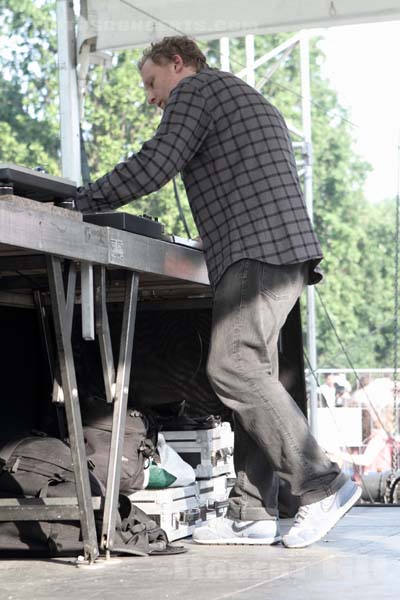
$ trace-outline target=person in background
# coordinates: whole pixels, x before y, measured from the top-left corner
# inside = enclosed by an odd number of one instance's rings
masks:
[[[356,454],[343,451],[332,457],[338,461],[342,461],[362,468],[361,470],[362,474],[374,472],[383,472],[392,469],[392,458],[394,449],[398,447],[398,440],[395,440],[393,424],[393,405],[385,405],[370,410],[371,416],[372,428],[371,433],[365,441],[365,450],[360,454]]]
[[[349,393],[345,387],[336,383],[335,384],[335,402],[334,406],[337,407],[344,407],[348,406],[351,399],[351,397]]]
[[[289,483],[293,494],[300,497],[301,506],[291,529],[283,538],[284,545],[291,548],[308,546],[322,538],[359,498],[361,490],[341,472],[339,466],[331,461],[315,440],[301,411],[279,381],[278,356],[278,334],[305,286],[317,283],[322,278],[317,267],[323,255],[305,206],[288,129],[280,112],[254,88],[232,74],[209,68],[204,55],[194,41],[184,37],[169,37],[151,45],[143,54],[139,67],[148,101],[164,111],[160,124],[152,139],[144,143],[141,150],[96,181],[78,190],[75,204],[80,211],[96,211],[116,208],[159,189],[180,172],[203,246],[213,297],[213,318],[207,372],[213,389],[225,406],[233,411],[235,422],[235,466],[237,480],[229,499],[227,517],[194,530],[194,542],[208,544],[273,544],[280,540],[277,500],[280,477]]]
[[[324,376],[324,383],[320,386],[318,390],[322,398],[321,406],[323,407],[327,406],[327,407],[331,408],[335,407],[336,396],[336,392],[334,375],[331,373],[326,373]]]
[[[369,386],[372,382],[371,376],[368,374],[362,374],[359,379],[358,384],[358,388],[353,392],[350,406],[360,407],[365,406],[369,406],[370,402],[369,401],[369,397],[368,392]]]
[[[350,382],[347,378],[345,373],[338,373],[334,375],[334,380],[336,384],[341,386],[344,387],[345,391],[350,394],[352,390],[352,386]]]

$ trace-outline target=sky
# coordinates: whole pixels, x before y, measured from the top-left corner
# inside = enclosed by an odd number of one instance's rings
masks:
[[[375,202],[388,197],[394,197],[398,193],[400,126],[400,21],[398,22],[369,24],[331,28],[320,31],[325,38],[325,49],[327,56],[326,70],[333,88],[338,92],[340,102],[350,110],[349,120],[354,124],[354,136],[358,153],[372,165],[373,171],[369,174],[365,187],[365,194],[368,199]]]

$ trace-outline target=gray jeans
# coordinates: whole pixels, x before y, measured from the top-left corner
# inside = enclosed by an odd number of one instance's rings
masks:
[[[307,263],[283,266],[275,266],[247,259],[235,263],[225,272],[215,291],[211,343],[207,371],[212,387],[223,403],[233,411],[235,422],[235,441],[234,460],[237,479],[229,500],[228,516],[235,519],[248,520],[274,519],[278,516],[277,503],[279,476],[289,483],[293,494],[300,497],[301,504],[310,504],[336,492],[346,480],[338,465],[331,462],[315,440],[301,411],[278,379],[278,337],[289,313],[303,290],[307,275]]]

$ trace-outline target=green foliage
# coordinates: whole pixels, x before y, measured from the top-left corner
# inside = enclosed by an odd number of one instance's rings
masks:
[[[347,113],[323,76],[324,55],[318,38],[312,42],[311,49],[314,192],[314,222],[325,256],[322,266],[325,273],[324,283],[316,288],[319,366],[328,368],[349,366],[323,307],[327,308],[337,333],[355,366],[385,367],[393,364],[394,200],[373,204],[368,203],[363,196],[363,186],[369,167],[354,151],[353,128]],[[59,174],[59,137],[55,7],[55,0],[0,0],[0,133],[1,137],[0,160],[32,166],[43,165],[53,174]],[[83,133],[92,180],[101,175],[141,147],[142,143],[153,135],[161,118],[158,110],[147,105],[136,65],[140,51],[125,51],[115,55],[110,70],[97,66],[91,68],[85,106]],[[281,111],[289,125],[301,129],[301,112],[299,51],[297,47],[262,86],[262,91]],[[144,213],[159,217],[168,232],[185,235],[171,183],[158,192],[127,205],[124,209],[139,214]],[[255,37],[256,59],[274,48],[293,34],[281,34]],[[230,56],[232,72],[239,72],[245,65],[244,37],[231,40]],[[201,42],[210,66],[219,67],[219,41]],[[192,237],[197,235],[182,183],[178,181],[179,192]],[[260,84],[270,65],[259,68],[256,84]]]
[[[55,2],[34,2],[27,0],[16,0],[8,1],[0,0],[0,98],[0,128],[2,135],[2,143],[0,147],[0,160],[23,164],[28,167],[43,166],[52,174],[59,174],[59,155],[58,95],[57,80]]]

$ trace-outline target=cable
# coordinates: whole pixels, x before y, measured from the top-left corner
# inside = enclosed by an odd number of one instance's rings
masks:
[[[337,432],[342,442],[342,447],[348,451],[350,449],[347,445],[341,429],[336,420],[332,410],[327,401],[323,393],[320,393],[330,413],[333,422],[337,430]],[[313,369],[311,365],[307,354],[304,349],[303,353],[309,369],[319,389],[320,385],[317,375]],[[367,493],[372,504],[375,503],[371,493],[360,469],[359,473],[362,484]],[[349,461],[354,467],[357,466],[355,462]]]
[[[173,183],[174,193],[176,202],[178,209],[179,215],[183,223],[186,234],[189,240],[190,238],[191,240],[191,236],[187,221],[186,219],[180,199],[176,182],[176,178],[175,177],[172,179]]]
[[[363,389],[365,395],[369,404],[373,411],[380,425],[385,433],[389,436],[389,434],[386,430],[380,417],[373,403],[364,388],[360,385],[361,383],[357,373],[348,353],[345,348],[342,341],[339,336],[336,328],[331,318],[324,302],[318,288],[316,288],[317,295],[323,308],[329,323],[335,335],[335,336],[341,347],[342,351],[346,358],[361,389]]]
[[[398,381],[399,355],[399,295],[400,291],[399,286],[399,274],[400,252],[400,130],[399,133],[398,154],[397,177],[396,214],[396,235],[395,258],[395,278],[394,301],[394,372],[393,376],[394,382],[394,403],[393,408],[394,430],[395,435],[399,434],[398,409]],[[392,467],[395,472],[398,468],[398,458],[397,451],[392,452]]]
[[[372,328],[368,330],[368,334],[370,338],[372,338],[376,335],[377,335],[382,331],[393,325],[393,319],[391,316],[390,320],[387,320],[382,324],[378,327]],[[347,349],[351,349],[354,345],[358,345],[359,342],[357,338],[351,342],[347,344]],[[332,358],[334,363],[335,359],[342,355],[339,351],[335,354],[331,354],[331,360]]]
[[[147,11],[135,5],[127,0],[121,0],[121,2],[136,11],[163,25],[181,35],[186,35],[186,32],[175,26],[159,18]],[[326,313],[328,319],[343,350],[357,380],[359,382],[358,376],[342,343],[337,333],[333,323],[323,302],[319,291],[317,290],[321,303]],[[300,99],[302,99],[303,95],[295,90],[278,82],[274,82],[275,85],[295,95]],[[347,123],[354,128],[360,128],[360,126],[349,120],[341,114],[333,112],[332,114],[338,116],[342,121]],[[179,196],[177,192],[176,182],[174,180],[174,188],[180,214],[183,216],[182,208],[179,201]],[[241,62],[230,57],[230,61],[242,68],[247,68]],[[322,110],[326,108],[311,98],[311,103],[318,108]],[[379,421],[384,429],[380,418],[375,408],[369,399],[368,399]],[[330,10],[335,15],[336,9],[334,2],[330,3]],[[400,190],[397,196],[398,200],[398,215],[400,215]],[[186,221],[184,221],[185,230],[190,237]],[[396,318],[397,320],[398,307],[396,303]],[[397,353],[396,355],[396,372],[397,370]],[[399,280],[397,276],[395,280]],[[400,182],[398,188],[400,189]]]
[[[34,278],[27,274],[25,274],[20,271],[16,269],[13,269],[14,272],[34,286],[37,289],[42,289],[47,286],[43,283],[40,283],[34,279]]]
[[[87,185],[91,181],[90,174],[90,170],[88,158],[86,150],[86,146],[81,125],[79,126],[80,142],[81,162],[82,184]]]
[[[147,11],[136,6],[127,0],[121,0],[121,2],[136,11],[163,25],[181,35],[186,35],[186,32],[175,26],[155,16]],[[326,308],[319,291],[317,290],[320,300],[332,328],[350,365],[359,384],[360,383],[358,376],[346,351]],[[295,95],[300,99],[302,99],[303,95],[295,90],[278,82],[273,82],[276,86]],[[174,189],[179,211],[183,218],[186,232],[190,237],[186,221],[184,220],[182,208],[179,200],[179,196],[177,192],[176,182],[174,180]],[[341,114],[333,112],[332,114],[338,116],[342,121],[347,123],[354,128],[360,128],[359,126],[345,117]],[[374,412],[384,431],[387,433],[379,416],[373,404],[366,394],[368,400]],[[241,67],[242,69],[246,67],[236,59],[230,57],[230,61]],[[311,103],[318,108],[322,110],[326,108],[311,98]],[[331,10],[335,10],[335,5],[331,1]],[[399,201],[399,215],[400,213],[400,199]],[[400,194],[397,195],[398,199]]]
[[[126,5],[140,13],[159,23],[176,32],[180,34],[181,35],[186,35],[186,33],[167,22],[160,19],[147,11],[136,6],[126,0],[120,0],[121,3]]]
[[[157,17],[145,10],[136,6],[127,0],[119,0],[124,4],[136,11],[157,22],[177,33],[186,37],[187,33],[179,28]],[[302,94],[294,89],[277,82],[274,82],[274,84],[284,90],[296,95],[299,99],[303,98]],[[334,116],[338,116],[342,121],[347,123],[354,128],[360,129],[360,125],[356,124],[337,112],[333,111],[330,115]],[[248,68],[246,66],[236,59],[230,57],[230,62],[235,64],[242,69]],[[323,111],[326,112],[326,108],[311,98],[311,104]]]

